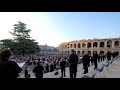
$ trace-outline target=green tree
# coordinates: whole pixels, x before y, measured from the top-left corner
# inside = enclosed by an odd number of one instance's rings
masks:
[[[26,24],[20,21],[18,23],[13,25],[14,27],[10,33],[13,37],[13,41],[12,39],[5,39],[0,41],[3,41],[4,45],[6,48],[10,48],[14,53],[15,54],[17,54],[22,55],[20,54],[24,55],[27,54],[31,54],[39,52],[40,50],[38,43],[34,41],[36,40],[32,39],[31,38],[29,34],[31,31],[31,30],[26,28]]]
[[[20,20],[18,23],[19,24],[14,24],[13,27],[14,25],[14,29],[11,30],[14,31],[9,33],[14,37],[14,39],[18,40],[21,39],[25,39],[30,38],[29,32],[30,34],[31,30],[26,28],[26,24],[21,22]]]

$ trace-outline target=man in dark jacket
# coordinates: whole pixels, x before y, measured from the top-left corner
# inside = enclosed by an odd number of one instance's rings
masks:
[[[63,72],[64,74],[64,78],[66,76],[65,72],[66,62],[64,58],[62,58],[60,63],[61,73],[62,74],[61,77],[63,77]]]
[[[107,53],[107,61],[110,61],[111,59],[111,52],[109,50]]]
[[[102,56],[103,55],[100,55],[101,63],[103,61]]]
[[[98,58],[98,54],[95,52],[93,56],[93,57],[95,68],[97,68],[98,64],[97,62]]]
[[[24,71],[25,73],[24,74],[25,78],[30,78],[30,74],[28,72],[29,70],[28,66],[26,66]]]
[[[83,63],[84,73],[83,74],[89,73],[88,72],[88,64],[90,59],[89,54],[88,56],[86,52],[82,59]]]
[[[100,62],[101,58],[99,53],[98,58],[98,62]]]
[[[46,71],[49,72],[49,66],[47,61],[46,67]]]
[[[88,55],[89,56],[88,63],[88,67],[90,67],[90,56]]]
[[[36,63],[35,60],[33,62],[35,67]]]
[[[39,78],[43,78],[43,73],[44,67],[39,63],[41,62],[37,62],[37,66],[33,69],[33,73],[35,73],[36,78],[41,79]]]
[[[72,50],[72,53],[69,57],[69,64],[70,74],[70,78],[76,78],[77,70],[78,58],[78,57],[74,52],[74,50]]]
[[[1,59],[0,64],[0,78],[18,78],[19,74],[22,70],[18,65],[17,63],[13,61],[9,61],[10,56],[12,55],[12,51],[8,49],[3,49],[0,54],[0,61]]]
[[[91,65],[93,65],[93,58],[94,57],[90,56]]]

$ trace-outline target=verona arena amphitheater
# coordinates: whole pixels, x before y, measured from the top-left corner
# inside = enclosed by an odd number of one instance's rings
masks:
[[[120,38],[111,38],[107,39],[94,39],[82,40],[76,41],[78,40],[74,41],[66,42],[60,44],[59,47],[59,52],[62,54],[70,54],[71,49],[75,50],[75,53],[79,55],[83,55],[84,52],[88,52],[89,55],[93,55],[94,52],[97,52],[99,54],[105,54],[109,51],[113,52],[117,52],[120,56]]]

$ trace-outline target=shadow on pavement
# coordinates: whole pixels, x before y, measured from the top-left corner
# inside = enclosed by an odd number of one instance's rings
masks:
[[[92,77],[85,75],[82,77],[80,78],[92,78]]]

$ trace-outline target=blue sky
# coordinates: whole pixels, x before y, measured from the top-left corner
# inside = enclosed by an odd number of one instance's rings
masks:
[[[116,37],[120,36],[120,13],[118,12],[114,13],[116,12],[73,12],[67,13],[67,12],[65,13],[49,13],[49,18],[50,16],[53,20],[56,26],[57,24],[58,28],[58,32],[59,31],[63,32],[65,36],[66,36],[71,40],[87,39],[92,38],[103,38]]]
[[[8,32],[9,31],[14,27],[12,25],[16,23],[18,21],[22,21],[28,25],[26,26],[32,30],[31,35],[31,36],[39,42],[39,44],[43,44],[41,45],[47,44],[51,46],[58,46],[60,43],[70,41],[84,39],[103,38],[108,38],[119,37],[120,35],[120,13],[118,12],[13,12],[0,12],[0,24],[3,26],[0,26],[0,39],[9,38],[11,37]]]

